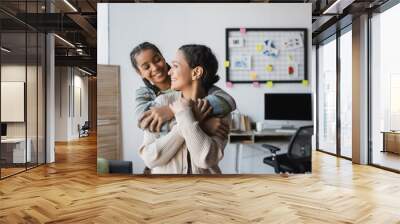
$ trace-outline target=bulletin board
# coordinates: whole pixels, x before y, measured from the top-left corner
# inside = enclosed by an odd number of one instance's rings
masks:
[[[232,83],[276,82],[287,83],[300,83],[307,79],[307,29],[298,28],[226,28],[226,59],[223,66],[226,68],[226,81]]]

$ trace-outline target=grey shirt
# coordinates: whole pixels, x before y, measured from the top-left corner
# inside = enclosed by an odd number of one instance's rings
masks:
[[[228,114],[236,109],[236,105],[235,101],[232,96],[227,93],[218,87],[214,86],[209,89],[208,94],[206,98],[212,108],[212,115],[217,116],[224,117]],[[140,119],[144,112],[152,108],[157,106],[157,102],[155,101],[157,97],[156,93],[148,87],[141,87],[136,90],[135,104],[135,112],[138,119]],[[169,132],[169,123],[167,122],[162,125],[161,132]],[[164,91],[161,91],[159,95],[175,92],[174,90],[169,89]]]

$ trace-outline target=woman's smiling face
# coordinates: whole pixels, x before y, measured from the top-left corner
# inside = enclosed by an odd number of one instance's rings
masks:
[[[172,66],[169,72],[168,73],[171,77],[171,88],[175,90],[181,90],[185,87],[191,85],[192,79],[192,69],[190,68],[182,51],[178,50],[176,54],[175,58],[172,62]]]
[[[145,49],[135,56],[135,61],[136,59],[138,69],[141,76],[149,81],[154,84],[161,83],[165,82],[168,77],[168,68],[164,58],[162,56],[155,52],[151,49]]]

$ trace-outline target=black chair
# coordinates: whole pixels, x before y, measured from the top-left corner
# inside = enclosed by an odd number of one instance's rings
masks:
[[[268,165],[273,166],[276,173],[302,173],[311,172],[311,146],[312,148],[311,138],[313,134],[313,126],[303,126],[298,129],[295,134],[291,139],[288,148],[288,152],[284,154],[275,154],[282,149],[268,144],[261,145],[272,153],[272,156],[265,157],[263,160],[264,163]]]
[[[89,134],[90,125],[89,127],[89,121],[85,121],[84,125],[80,127],[80,125],[78,125],[79,134],[79,138],[82,137],[87,137]]]

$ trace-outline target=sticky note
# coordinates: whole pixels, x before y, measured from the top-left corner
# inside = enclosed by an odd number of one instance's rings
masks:
[[[250,77],[253,81],[254,80],[258,77],[257,76],[256,72],[250,72]]]
[[[308,80],[302,80],[302,84],[305,86],[308,86],[309,83]]]
[[[267,88],[272,88],[273,86],[273,82],[271,81],[267,81],[265,85],[266,85]]]
[[[257,44],[256,47],[256,51],[258,52],[262,52],[264,48],[264,45],[262,44]]]
[[[246,28],[240,28],[240,32],[241,34],[245,34],[246,32]]]
[[[265,69],[266,69],[267,72],[272,72],[273,70],[273,65],[269,64],[270,65],[267,65]]]
[[[294,70],[293,66],[289,66],[288,69],[288,73],[289,75],[293,75],[294,74]]]
[[[233,83],[231,82],[226,82],[226,87],[228,88],[232,88],[233,87]]]
[[[230,66],[230,62],[228,61],[224,61],[224,67],[229,67]]]
[[[293,55],[290,54],[288,57],[289,61],[293,61]]]
[[[252,83],[254,88],[255,86],[256,88],[260,87],[260,86],[259,82],[254,82]]]

